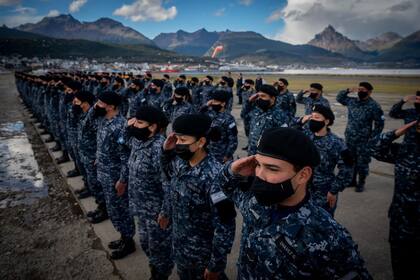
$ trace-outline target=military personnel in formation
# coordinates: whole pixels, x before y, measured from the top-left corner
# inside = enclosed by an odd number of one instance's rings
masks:
[[[250,126],[250,120],[251,114],[247,113],[246,109],[250,108],[249,99],[249,98],[255,94],[255,90],[254,86],[255,84],[253,80],[251,79],[245,79],[243,87],[241,88],[242,102],[242,106],[240,116],[242,118],[244,125],[245,134],[248,138],[249,134]],[[243,150],[247,150],[247,146],[243,148]]]
[[[409,123],[420,118],[420,91],[416,91],[416,95],[404,97],[401,101],[393,105],[389,113],[389,116],[396,119],[403,119],[405,124]],[[414,143],[415,138],[416,134],[415,127],[411,127],[404,135],[404,142]],[[414,104],[414,107],[410,108],[403,109],[404,104],[408,104],[410,103]]]
[[[212,76],[208,75],[207,76],[203,78],[200,84],[200,88],[197,93],[199,94],[201,102],[201,104],[200,108],[203,106],[205,106],[209,100],[209,96],[210,92],[212,92],[214,88],[213,83],[214,80]]]
[[[338,193],[344,190],[351,182],[353,174],[353,161],[350,152],[347,148],[343,140],[331,131],[330,127],[334,124],[335,116],[331,109],[322,105],[315,105],[311,115],[306,116],[301,119],[300,124],[304,125],[304,131],[312,140],[320,155],[321,160],[319,165],[315,167],[311,186],[309,190],[314,204],[323,208],[329,212],[333,217],[337,205]],[[338,172],[337,176],[334,172],[337,167]]]
[[[102,187],[98,180],[97,176],[96,163],[95,165],[97,147],[96,143],[97,133],[97,126],[93,105],[95,101],[94,95],[90,92],[81,91],[75,94],[75,97],[73,101],[73,111],[80,111],[80,121],[78,127],[77,136],[78,150],[85,173],[86,188],[85,188],[78,192],[79,200],[90,196],[94,196],[97,207],[94,211],[88,212],[87,216],[90,222],[96,224],[108,219],[108,214],[106,209],[106,205]]]
[[[190,103],[191,99],[190,90],[186,87],[177,87],[174,91],[173,96],[164,103],[163,107],[163,111],[168,119],[171,123],[179,116],[183,114],[190,114],[195,111],[193,105]]]
[[[182,75],[179,75],[177,79],[174,82],[174,86],[175,88],[180,87],[186,87],[187,85],[187,79],[185,75],[184,74],[180,74]]]
[[[279,95],[277,99],[277,104],[280,106],[281,110],[288,112],[289,115],[291,119],[295,117],[296,111],[296,102],[293,93],[288,90],[288,86],[289,84],[287,80],[283,78],[279,78],[277,82],[276,81],[275,86],[279,92]]]
[[[258,141],[265,130],[275,127],[288,126],[290,121],[288,114],[280,109],[276,104],[276,99],[278,95],[277,89],[270,85],[264,84],[257,93],[250,97],[246,107],[244,111],[244,115],[249,116],[250,124],[250,130],[248,140],[248,155],[252,155],[256,153]]]
[[[342,90],[337,94],[337,101],[348,108],[348,117],[347,126],[345,132],[345,137],[346,143],[355,161],[354,173],[351,186],[356,186],[356,191],[361,193],[364,189],[365,181],[369,173],[369,164],[371,160],[370,149],[374,144],[375,140],[382,130],[384,126],[384,122],[385,118],[381,107],[371,96],[374,87],[369,82],[361,82],[358,88]],[[357,92],[358,97],[349,97],[348,94]]]
[[[305,106],[305,115],[308,115],[312,113],[312,109],[315,104],[320,104],[327,107],[330,107],[329,101],[325,98],[323,96],[323,86],[319,83],[312,83],[311,85],[310,83],[310,88],[306,90],[301,90],[298,94],[296,98],[296,102]],[[309,94],[309,96],[305,96],[305,94]]]
[[[238,105],[242,105],[243,100],[242,97],[242,87],[244,83],[244,79],[242,73],[239,73],[239,76],[236,81],[236,92],[238,99]]]
[[[126,117],[130,117],[130,116],[135,114],[136,113],[131,111],[134,106],[135,101],[137,97],[141,94],[144,88],[144,84],[142,80],[138,79],[133,79],[130,83],[128,87],[123,91],[121,95],[122,97],[121,114]]]
[[[95,90],[94,95],[97,97],[100,93],[111,90],[110,89],[110,78],[107,76],[102,76],[100,82],[99,81],[99,85]]]
[[[210,186],[222,166],[211,154],[207,154],[206,149],[209,139],[211,120],[208,116],[201,114],[193,114],[191,115],[183,115],[176,119],[173,125],[174,132],[170,134],[164,144],[164,150],[161,161],[165,176],[170,182],[170,199],[172,211],[171,218],[174,260],[177,266],[178,273],[181,280],[188,279],[226,279],[224,272],[227,260],[227,255],[230,251],[233,243],[235,230],[235,213],[233,203],[218,208],[210,201]],[[159,221],[163,228],[167,225],[167,217],[160,216]]]
[[[131,112],[135,112],[137,111],[139,107],[148,105],[150,106],[154,106],[157,108],[162,109],[163,106],[166,100],[165,96],[162,92],[162,88],[164,87],[164,83],[162,80],[158,79],[153,79],[142,93],[143,94],[138,94],[131,109],[130,110]]]
[[[379,140],[372,149],[374,157],[378,160],[394,164],[395,182],[394,193],[388,215],[390,221],[389,240],[391,247],[391,257],[394,279],[420,279],[420,272],[418,268],[418,261],[420,257],[420,153],[420,119],[418,119],[406,124],[400,128],[380,135]],[[414,133],[413,137],[407,138],[401,143],[393,142],[403,135],[405,135],[414,129]]]
[[[211,128],[217,128],[219,135],[217,141],[210,141],[208,147],[209,153],[213,155],[218,160],[221,162],[225,162],[232,159],[238,145],[238,138],[237,136],[238,132],[235,119],[226,109],[229,98],[228,92],[217,89],[210,94],[210,100],[208,103],[208,109],[207,114],[212,120]]]
[[[167,100],[168,99],[171,98],[173,91],[174,85],[172,83],[168,74],[164,74],[162,79],[164,83],[163,89],[162,90],[163,94]]]
[[[309,195],[308,188],[314,169],[320,162],[320,157],[316,147],[304,133],[292,128],[274,128],[264,132],[258,146],[257,154],[226,164],[217,177],[212,188],[212,197],[222,200],[228,197],[232,199],[244,218],[251,223],[245,239],[239,262],[238,279],[372,279],[365,267],[355,244],[346,229],[339,224],[323,209],[313,204]],[[240,184],[243,177],[254,177],[248,191],[241,191]]]
[[[217,85],[216,84],[216,89],[218,89],[226,91],[228,95],[228,99],[226,105],[226,111],[231,112],[233,105],[233,90],[232,88],[234,84],[232,79],[226,76],[222,76],[219,81]],[[208,98],[209,100],[209,95]]]
[[[162,127],[162,120],[166,117],[161,110],[151,106],[140,107],[135,117],[128,121],[127,136],[127,144],[131,150],[128,164],[129,170],[128,192],[130,209],[133,216],[139,217],[137,220],[141,246],[149,260],[149,265],[151,272],[151,280],[157,280],[168,279],[174,266],[173,264],[171,250],[171,228],[161,229],[158,223],[158,216],[163,206],[164,195],[163,182],[161,174],[160,158],[162,153],[162,148],[165,138],[160,132],[164,127]]]
[[[121,236],[119,240],[110,242],[109,248],[114,250],[110,257],[114,259],[120,259],[135,251],[135,245],[133,239],[135,228],[133,219],[129,212],[128,192],[126,190],[128,179],[128,165],[129,151],[126,145],[124,134],[126,121],[124,117],[119,114],[118,107],[121,101],[121,97],[117,94],[113,92],[103,92],[98,96],[98,100],[94,108],[96,117],[98,117],[97,138],[97,156],[96,160],[97,174],[98,179],[103,189],[108,214],[114,227]]]
[[[199,79],[196,77],[192,77],[188,83],[187,82],[189,90],[190,88],[191,93],[192,103],[194,107],[195,111],[199,111],[202,106],[200,91]]]

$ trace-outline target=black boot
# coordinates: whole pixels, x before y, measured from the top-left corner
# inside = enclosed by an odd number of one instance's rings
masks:
[[[77,168],[74,169],[67,172],[67,176],[68,178],[75,177],[79,176],[80,174],[80,173]]]
[[[57,164],[65,163],[66,162],[70,161],[70,159],[67,152],[63,151],[63,155],[61,157],[56,159]]]
[[[156,267],[152,265],[149,265],[151,274],[151,276],[149,280],[167,280],[169,277],[169,275],[164,274],[160,273]]]
[[[111,259],[116,260],[121,259],[134,252],[135,252],[136,249],[134,240],[131,238],[122,238],[122,244],[118,249],[114,250],[111,254]]]
[[[49,143],[55,141],[53,137],[51,136],[44,140],[45,141],[45,143]]]
[[[366,176],[362,175],[359,174],[359,181],[357,185],[356,186],[356,187],[355,191],[358,192],[363,192],[365,188],[365,182]]]
[[[58,141],[55,146],[51,148],[52,153],[53,152],[56,152],[61,150],[61,146]]]
[[[93,195],[90,193],[92,192],[88,191],[90,190],[85,188],[83,191],[78,194],[78,198],[81,199],[87,198]]]
[[[90,214],[94,216],[88,217],[88,220],[93,224],[97,224],[102,222],[108,219],[109,217],[107,212],[106,209],[103,209],[99,208],[94,211]],[[90,211],[88,214],[91,213]]]

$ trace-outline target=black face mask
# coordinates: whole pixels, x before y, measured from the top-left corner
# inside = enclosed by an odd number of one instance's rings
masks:
[[[153,94],[157,94],[157,90],[154,88],[150,88],[149,91],[149,93]]]
[[[256,103],[258,107],[262,109],[263,111],[267,111],[270,107],[270,102],[269,100],[257,99]]]
[[[72,111],[74,115],[78,116],[79,115],[83,112],[82,107],[81,109],[80,105],[73,105],[72,107]]]
[[[420,114],[420,103],[415,103],[414,105],[417,113]]]
[[[250,86],[244,86],[245,91],[246,90],[249,90],[250,88]]]
[[[175,97],[174,99],[177,103],[181,103],[185,100],[181,97]]]
[[[175,151],[177,155],[178,156],[182,159],[186,161],[188,161],[194,156],[195,152],[191,152],[189,148],[189,146],[192,144],[176,144]]]
[[[310,93],[309,97],[313,99],[316,99],[318,96],[318,94],[316,93]]]
[[[151,133],[151,131],[147,128],[149,127],[139,128],[132,126],[130,126],[128,131],[129,135],[141,141],[146,141],[149,137]]]
[[[282,86],[278,86],[277,88],[279,92],[282,92],[284,89],[284,87]]]
[[[65,94],[65,98],[64,101],[65,103],[69,103],[73,101],[74,97],[72,94]]]
[[[97,117],[102,117],[106,115],[106,113],[107,113],[105,108],[97,106],[95,106],[94,109],[94,116]]]
[[[219,105],[212,104],[214,105],[210,105],[210,106],[212,109],[213,110],[217,112],[220,112],[222,109],[222,105],[218,104]]]
[[[206,86],[210,85],[210,82],[209,81],[205,81],[204,84],[204,85],[208,85]]]
[[[319,131],[325,126],[325,122],[323,121],[319,121],[311,119],[309,122],[309,129],[313,132],[317,132]]]
[[[265,206],[271,206],[280,203],[294,194],[295,192],[292,185],[291,180],[294,176],[293,177],[280,183],[275,183],[275,184],[267,182],[263,180],[258,177],[255,177],[254,181],[250,189],[253,193],[258,203]]]
[[[107,84],[107,82],[102,82],[100,83],[102,87],[105,87]]]
[[[120,88],[120,86],[118,85],[113,85],[112,88],[114,90],[116,90]]]
[[[359,91],[358,94],[359,99],[361,99],[361,100],[366,98],[368,95],[368,93],[367,92]]]

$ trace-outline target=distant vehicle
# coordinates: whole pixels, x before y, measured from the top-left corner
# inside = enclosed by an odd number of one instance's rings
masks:
[[[160,70],[160,72],[165,73],[176,73],[180,72],[180,70],[173,67],[174,66],[168,65],[163,67]]]

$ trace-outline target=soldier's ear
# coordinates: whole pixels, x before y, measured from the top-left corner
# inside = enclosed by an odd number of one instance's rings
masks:
[[[158,128],[157,124],[153,124],[148,127],[151,132],[155,134],[156,133],[158,132]]]

